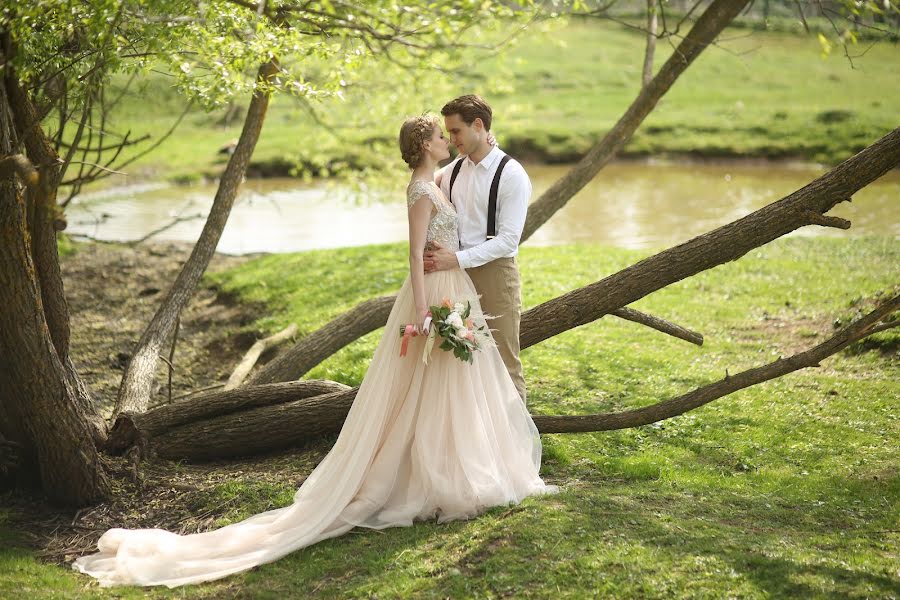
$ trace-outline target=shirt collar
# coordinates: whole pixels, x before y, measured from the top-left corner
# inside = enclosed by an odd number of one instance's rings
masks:
[[[479,166],[489,171],[493,166],[501,157],[503,153],[499,148],[496,144],[489,153],[476,165],[466,156],[466,161],[470,166],[479,167]]]

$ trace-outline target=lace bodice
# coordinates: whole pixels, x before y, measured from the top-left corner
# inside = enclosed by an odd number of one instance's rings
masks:
[[[430,182],[415,181],[407,189],[407,206],[411,207],[422,195],[428,196],[437,210],[432,214],[428,227],[426,241],[436,241],[447,249],[455,251],[459,249],[459,238],[456,212],[452,204],[445,198],[436,185]]]

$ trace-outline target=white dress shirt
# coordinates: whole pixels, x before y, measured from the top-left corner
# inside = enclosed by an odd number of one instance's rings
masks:
[[[506,154],[496,146],[478,163],[473,163],[468,157],[458,158],[442,169],[441,189],[446,197],[451,199],[456,209],[459,221],[460,249],[456,254],[460,267],[466,269],[480,266],[499,258],[516,256],[525,221],[532,190],[530,179],[521,164],[512,158],[508,161],[501,175],[497,199],[496,237],[487,240],[487,216],[490,187],[501,158]],[[452,199],[450,193],[450,181],[453,169],[459,160],[464,160],[453,186]]]

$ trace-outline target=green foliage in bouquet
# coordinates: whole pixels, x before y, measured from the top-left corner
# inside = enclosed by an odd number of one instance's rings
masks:
[[[455,357],[471,364],[473,360],[473,353],[482,348],[483,340],[490,335],[485,326],[477,327],[471,317],[471,302],[451,304],[447,299],[439,306],[431,306],[432,328],[442,337],[441,350],[452,351]]]

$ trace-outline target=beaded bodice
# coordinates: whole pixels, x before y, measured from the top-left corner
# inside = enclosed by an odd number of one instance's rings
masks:
[[[436,209],[429,222],[426,239],[427,242],[436,241],[445,248],[454,251],[459,250],[459,241],[457,215],[454,207],[444,196],[434,183],[422,181],[414,181],[407,189],[407,206],[411,207],[422,195],[428,196]]]

